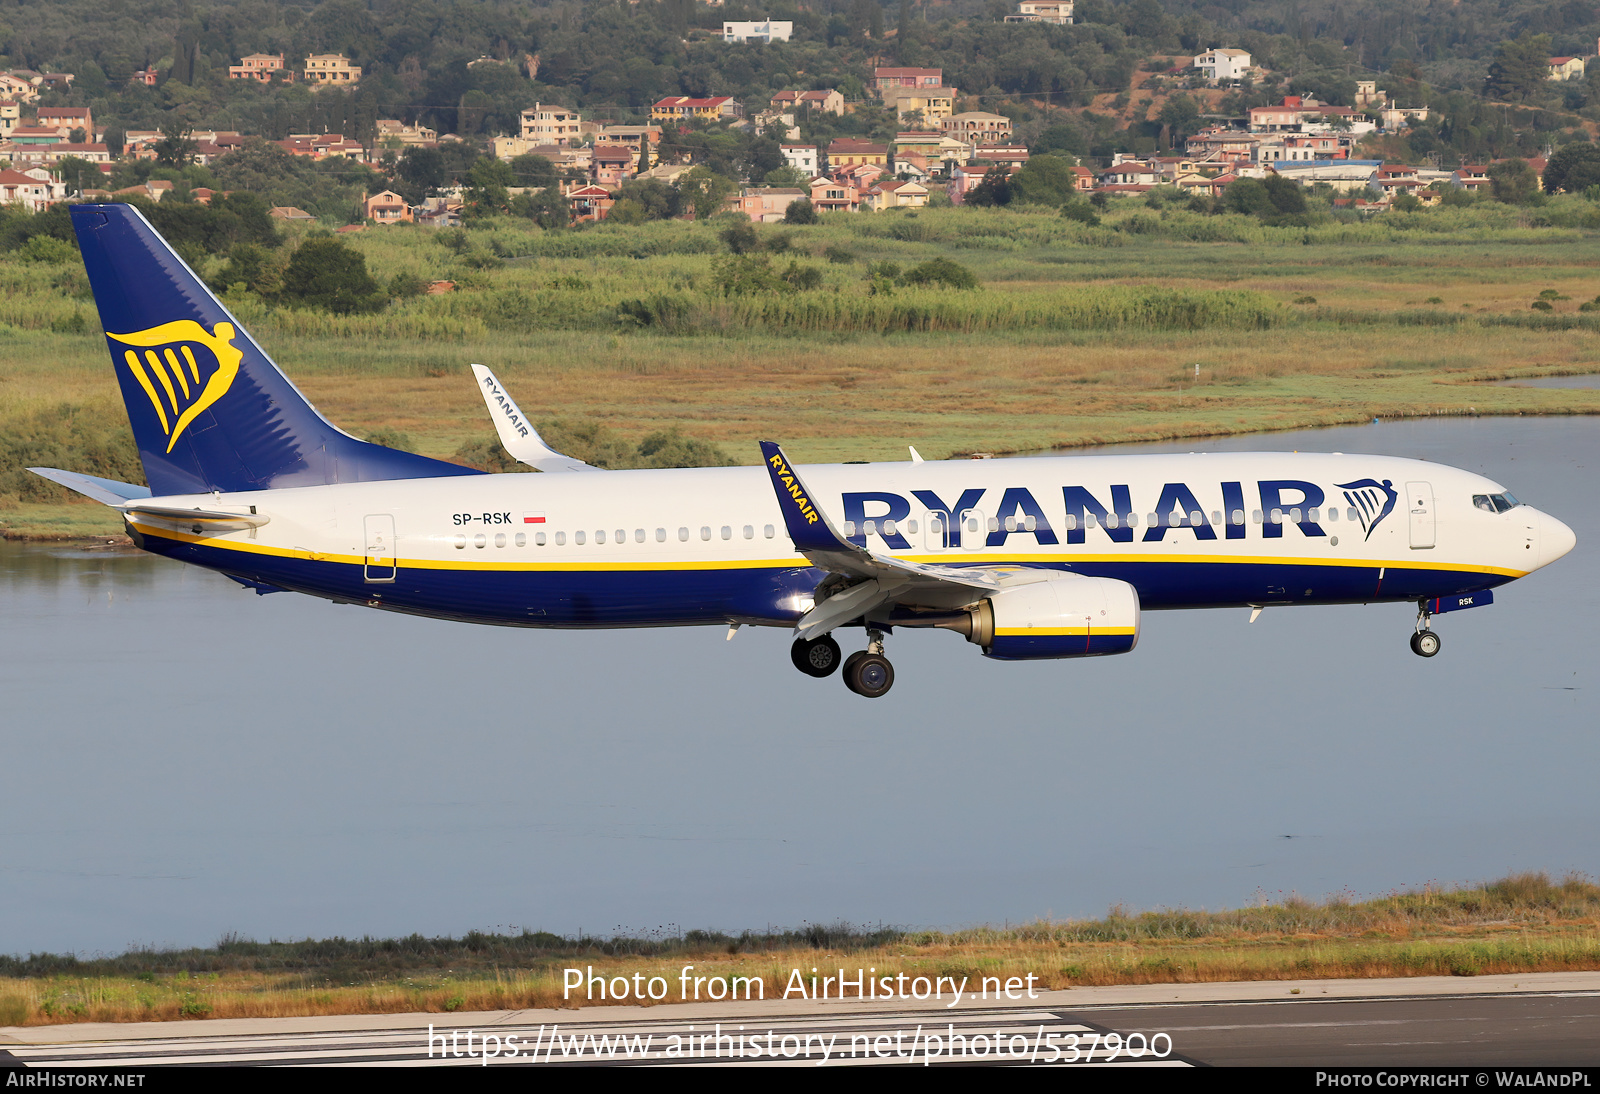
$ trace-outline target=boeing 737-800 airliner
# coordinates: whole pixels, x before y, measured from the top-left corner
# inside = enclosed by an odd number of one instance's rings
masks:
[[[217,571],[261,593],[288,590],[371,607],[461,621],[530,627],[771,626],[794,628],[793,664],[818,678],[840,669],[851,691],[882,696],[894,680],[882,643],[896,627],[953,629],[999,661],[1127,653],[1137,644],[1142,610],[1411,601],[1420,609],[1411,648],[1426,657],[1439,651],[1434,614],[1491,603],[1493,589],[1563,557],[1576,543],[1571,530],[1480,475],[1431,463],[1371,455],[1270,453],[922,461],[795,467],[776,444],[763,442],[761,467],[602,471],[548,449],[494,375],[473,369],[507,451],[542,474],[491,474],[358,440],[323,419],[218,300],[131,205],[79,205],[70,210],[149,486],[141,487],[55,469],[33,470],[120,510],[139,548]],[[867,648],[843,659],[833,631],[863,629]]]

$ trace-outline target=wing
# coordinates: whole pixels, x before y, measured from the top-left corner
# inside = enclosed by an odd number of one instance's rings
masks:
[[[912,563],[857,546],[839,534],[776,442],[762,441],[762,454],[784,516],[786,529],[797,550],[819,568],[857,580],[818,603],[798,621],[796,630],[803,639],[819,635],[888,603],[916,604],[930,592],[969,592],[973,600],[1017,579],[1004,572],[980,568],[954,567]],[[1018,574],[1024,581],[1033,575]]]
[[[482,365],[472,364],[472,368],[504,448],[517,461],[543,472],[592,471],[604,470],[555,451],[545,444],[531,423],[490,370]]]

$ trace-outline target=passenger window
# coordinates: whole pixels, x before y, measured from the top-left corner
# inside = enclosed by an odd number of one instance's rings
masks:
[[[507,536],[503,533],[496,533],[495,538],[495,546],[498,548],[505,548],[507,541]]]
[[[1282,510],[1278,508],[1273,508],[1270,513],[1270,522],[1275,525],[1282,524],[1284,519]]]
[[[1097,519],[1095,513],[1086,513],[1084,517],[1084,527],[1091,530],[1097,526]],[[1071,523],[1074,518],[1069,515],[1069,528],[1073,527]],[[1114,521],[1110,526],[1114,526]]]
[[[876,534],[876,522],[872,520],[868,520],[863,523],[863,532],[868,535]]]
[[[1198,527],[1204,523],[1204,514],[1200,512],[1192,512],[1190,515],[1190,524]]]
[[[1127,527],[1131,528],[1138,527],[1139,519],[1136,513],[1130,513],[1126,515],[1126,523]]]
[[[892,520],[885,520],[882,525],[883,535],[890,536],[897,534],[896,527],[896,522]]]
[[[750,540],[754,538],[754,528],[750,525],[745,525],[742,529],[743,539]]]
[[[546,533],[542,532],[535,533],[535,542],[536,546],[544,547],[547,543]],[[558,542],[560,541],[560,537],[558,535]]]
[[[1300,508],[1295,507],[1290,510],[1289,517],[1290,522],[1298,524],[1302,522],[1302,512]]]
[[[558,532],[555,535],[555,545],[560,546],[564,546],[566,543],[566,536],[565,532]]]
[[[732,539],[732,528],[729,526],[722,526],[720,530],[721,538],[726,541]]]
[[[703,526],[700,530],[700,537],[702,541],[710,541],[712,537],[712,529],[708,526]]]
[[[1161,526],[1161,515],[1156,513],[1150,513],[1146,518],[1148,526],[1152,528],[1156,528]]]
[[[689,529],[686,527],[680,527],[678,531],[678,538],[680,541],[687,542],[690,537]]]
[[[1252,519],[1253,523],[1258,525],[1263,522],[1263,515],[1261,510],[1257,509],[1252,511]]]
[[[1223,513],[1220,511],[1213,511],[1211,515],[1211,519],[1210,523],[1214,526],[1220,526],[1223,522]]]
[[[1245,515],[1243,509],[1236,509],[1231,512],[1231,523],[1236,526],[1243,526],[1245,523]],[[1259,514],[1257,517],[1257,523],[1259,523]]]
[[[1339,518],[1339,512],[1337,506],[1330,506],[1327,511],[1326,519],[1330,522],[1337,522]]]
[[[775,537],[775,529],[773,525],[768,524],[764,526],[764,534],[766,539],[771,539]]]
[[[847,538],[856,535],[856,526],[854,522],[848,520],[844,522],[843,529],[844,534]]]
[[[520,532],[515,534],[515,546],[520,547],[526,546],[526,535]]]
[[[598,544],[602,544],[606,543],[606,533],[603,529],[596,532],[596,537],[595,542]]]
[[[914,536],[918,534],[918,522],[914,519],[907,521],[907,534]]]
[[[1024,518],[1023,525],[1023,529],[1028,532],[1033,532],[1037,531],[1037,518],[1031,515]]]
[[[619,544],[623,544],[627,542],[626,529],[620,529],[615,531],[615,542]]]
[[[1008,516],[1004,522],[1005,532],[1012,533],[1018,531],[1017,519],[1013,516]]]
[[[655,538],[657,542],[665,542],[667,537],[666,529],[658,527],[655,531]]]
[[[1352,506],[1347,508],[1346,515],[1347,519],[1351,521],[1358,521],[1358,513],[1356,508]]]
[[[574,534],[574,545],[584,545],[586,541],[584,531],[576,531]]]
[[[454,544],[457,549],[464,549],[467,542],[467,536],[459,534],[454,537]]]
[[[1073,514],[1068,514],[1065,519],[1065,526],[1069,531],[1076,530],[1077,524],[1077,517]]]
[[[487,543],[486,534],[480,533],[474,537],[474,544],[475,548],[481,549],[486,547]]]

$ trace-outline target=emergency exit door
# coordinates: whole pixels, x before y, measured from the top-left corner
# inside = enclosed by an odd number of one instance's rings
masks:
[[[364,578],[367,583],[392,583],[396,577],[395,540],[395,525],[393,516],[388,514],[365,516],[365,553]]]

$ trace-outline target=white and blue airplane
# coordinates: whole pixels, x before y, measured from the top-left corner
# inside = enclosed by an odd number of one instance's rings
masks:
[[[475,623],[560,628],[714,625],[794,628],[793,664],[821,678],[840,670],[852,692],[881,697],[894,683],[883,640],[897,628],[953,629],[997,660],[1072,658],[1132,651],[1146,610],[1265,606],[1411,601],[1419,608],[1411,649],[1427,658],[1439,651],[1435,614],[1492,603],[1493,589],[1559,559],[1576,545],[1572,530],[1478,474],[1422,461],[1356,454],[1223,453],[922,461],[795,467],[776,444],[763,441],[761,467],[602,471],[549,449],[494,375],[473,367],[506,450],[542,474],[490,474],[363,441],[333,426],[308,403],[235,318],[132,206],[81,204],[70,210],[149,487],[53,469],[31,470],[118,509],[139,548],[217,571],[260,593],[287,590],[380,609]],[[867,648],[843,658],[834,631],[863,629]]]

